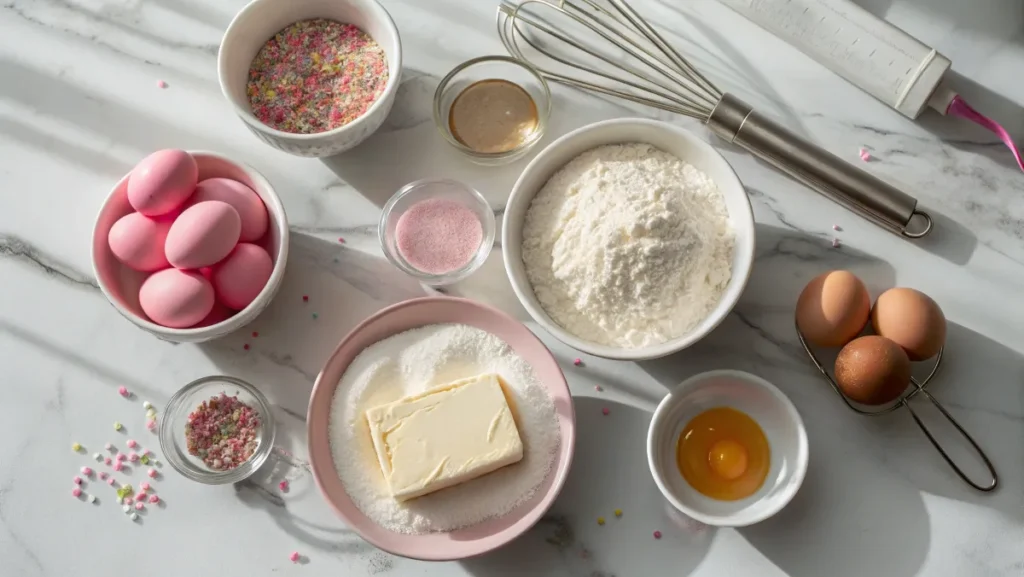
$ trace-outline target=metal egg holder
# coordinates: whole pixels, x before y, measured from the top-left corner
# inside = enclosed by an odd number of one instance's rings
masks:
[[[801,345],[823,377],[848,408],[859,414],[869,416],[879,416],[892,413],[905,406],[917,424],[931,443],[947,463],[964,482],[979,491],[988,492],[994,490],[998,484],[998,476],[991,461],[984,451],[964,428],[926,388],[938,371],[943,357],[944,347],[940,348],[935,358],[933,367],[927,376],[920,382],[911,375],[910,382],[913,386],[908,392],[904,392],[898,400],[884,406],[872,407],[853,402],[844,395],[842,390],[811,349],[797,325],[795,329]],[[991,478],[987,485],[978,484],[965,473],[945,450],[908,401],[918,396],[922,396],[931,402],[971,446],[989,471]]]

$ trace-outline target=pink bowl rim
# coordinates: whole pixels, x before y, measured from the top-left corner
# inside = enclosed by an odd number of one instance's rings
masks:
[[[508,314],[488,305],[468,299],[444,296],[432,296],[409,299],[386,307],[361,322],[344,336],[316,378],[310,398],[307,414],[307,442],[314,481],[325,499],[344,522],[363,539],[378,548],[398,556],[425,561],[454,561],[479,556],[506,545],[532,528],[552,506],[564,487],[574,457],[576,432],[575,413],[569,386],[554,356],[543,342],[521,322]],[[504,324],[522,330],[525,338],[539,344],[546,353],[539,361],[531,361],[531,366],[548,365],[561,376],[559,383],[564,394],[552,400],[565,399],[568,408],[567,423],[560,418],[561,444],[557,461],[548,476],[554,476],[546,494],[534,503],[532,510],[522,518],[529,520],[517,529],[508,528],[498,533],[478,539],[464,541],[465,545],[453,552],[450,547],[440,547],[427,554],[418,555],[410,554],[394,542],[439,535],[438,533],[414,534],[388,533],[395,536],[394,540],[374,538],[363,530],[367,524],[378,527],[359,510],[345,491],[335,494],[325,487],[324,478],[330,476],[337,477],[328,439],[315,438],[313,432],[315,425],[313,411],[319,397],[330,395],[325,402],[330,403],[338,383],[325,383],[323,379],[326,368],[346,344],[362,331],[383,318],[413,307],[430,306],[441,302],[474,308],[482,314],[491,315]],[[364,521],[354,518],[349,511],[355,511]],[[449,322],[439,318],[436,323]]]
[[[267,207],[279,222],[277,226],[282,229],[281,239],[278,249],[278,257],[274,263],[274,267],[265,287],[248,306],[227,319],[212,325],[179,329],[159,325],[134,313],[118,303],[99,270],[95,254],[97,249],[95,245],[102,214],[129,177],[130,171],[121,178],[112,188],[97,211],[92,231],[92,239],[90,254],[94,278],[108,302],[123,316],[147,331],[170,338],[204,336],[230,324],[239,324],[231,330],[242,327],[247,321],[239,323],[239,319],[244,319],[249,310],[266,307],[267,295],[277,292],[275,288],[281,281],[285,271],[289,249],[289,227],[285,209],[273,186],[259,171],[245,163],[211,151],[203,150],[185,150],[192,157],[210,157],[235,166],[241,170],[267,193],[271,202]]]

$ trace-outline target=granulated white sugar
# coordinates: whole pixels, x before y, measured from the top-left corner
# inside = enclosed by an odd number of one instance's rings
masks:
[[[401,533],[420,533],[450,531],[505,514],[532,497],[550,472],[560,445],[560,435],[553,402],[545,387],[539,382],[532,368],[498,337],[477,328],[459,324],[436,324],[404,332],[370,346],[354,359],[337,387],[332,403],[329,428],[331,449],[338,474],[349,496],[361,511],[382,527]],[[484,373],[498,373],[507,384],[524,450],[522,461],[463,484],[402,503],[391,497],[376,456],[365,417],[366,409],[424,391],[439,385]]]

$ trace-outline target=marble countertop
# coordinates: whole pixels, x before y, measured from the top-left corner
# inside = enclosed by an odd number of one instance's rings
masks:
[[[498,169],[473,166],[443,143],[429,118],[433,87],[448,69],[469,57],[502,51],[493,27],[496,2],[485,0],[383,0],[402,32],[406,66],[396,105],[383,128],[360,148],[324,162],[288,156],[263,145],[232,115],[216,84],[215,60],[220,35],[243,0],[4,0],[0,7],[0,323],[0,575],[357,575],[642,577],[647,576],[1024,576],[1024,271],[1024,178],[994,136],[929,112],[916,123],[902,117],[713,1],[636,1],[636,7],[674,32],[669,37],[718,83],[851,162],[863,146],[876,158],[865,168],[899,182],[936,216],[936,231],[924,242],[901,241],[737,151],[720,145],[750,192],[758,227],[758,256],[748,290],[728,320],[696,347],[657,362],[622,363],[584,357],[583,367],[572,366],[577,354],[530,324],[558,356],[577,397],[578,453],[567,486],[548,517],[522,538],[497,552],[464,562],[429,564],[393,557],[363,542],[331,513],[305,469],[304,411],[315,374],[342,335],[374,309],[424,292],[383,260],[374,235],[380,207],[402,183],[431,175],[466,180],[500,208],[525,160]],[[214,150],[253,164],[278,188],[291,219],[292,249],[283,288],[271,307],[246,331],[203,345],[175,345],[152,338],[119,316],[98,290],[89,259],[93,217],[112,184],[144,155],[165,147]],[[815,274],[833,268],[853,269],[877,292],[895,284],[921,288],[939,301],[949,320],[947,360],[932,390],[990,454],[1002,477],[998,492],[982,495],[959,482],[904,412],[881,418],[863,418],[844,408],[798,348],[791,311],[800,287]],[[809,428],[811,464],[804,486],[790,506],[769,521],[741,530],[707,528],[672,514],[647,473],[644,443],[649,414],[668,388],[694,373],[719,367],[752,371],[777,384],[794,401]],[[72,475],[91,459],[70,452],[73,441],[92,451],[130,436],[156,448],[156,438],[143,430],[142,398],[161,406],[181,384],[213,372],[234,375],[258,384],[275,403],[280,429],[275,473],[293,479],[287,494],[260,485],[201,487],[165,468],[157,484],[165,503],[132,524],[104,486],[90,482],[101,503],[80,503],[70,496]],[[974,104],[1024,139],[1024,9],[1018,0],[857,0],[944,52],[954,62],[951,82]],[[591,121],[629,115],[658,116],[707,134],[693,122],[557,89],[548,140]],[[522,317],[496,252],[483,270],[454,292],[500,306]],[[617,507],[625,514],[602,528],[594,521]],[[133,403],[117,396],[122,384],[139,396]],[[301,565],[287,560],[293,550],[305,556]],[[113,421],[124,422],[128,433],[114,433]]]

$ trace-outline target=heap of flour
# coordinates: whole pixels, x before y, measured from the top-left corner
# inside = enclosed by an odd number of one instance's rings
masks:
[[[647,144],[625,144],[598,147],[576,157],[551,177],[532,202],[526,216],[523,232],[523,258],[527,275],[543,308],[560,326],[581,339],[605,345],[630,348],[653,346],[690,332],[715,307],[730,280],[735,237],[721,192],[707,175],[681,160]]]

